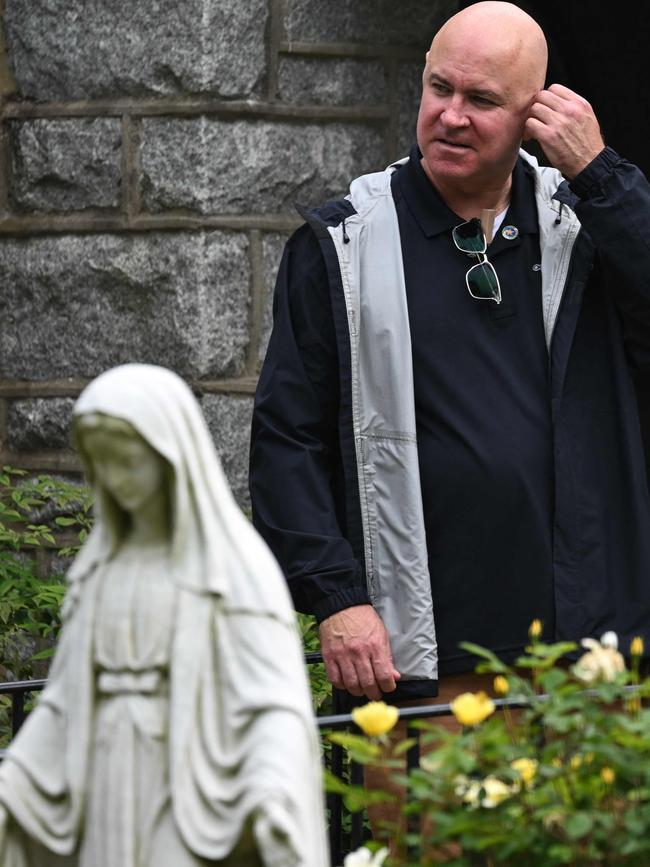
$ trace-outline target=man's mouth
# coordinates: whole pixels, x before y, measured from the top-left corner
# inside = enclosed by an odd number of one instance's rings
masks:
[[[467,150],[472,149],[470,145],[460,142],[444,139],[441,138],[436,140],[438,143],[448,147],[460,150]]]

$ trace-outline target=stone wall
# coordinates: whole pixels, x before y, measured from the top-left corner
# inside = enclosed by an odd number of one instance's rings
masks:
[[[172,367],[190,383],[200,398],[237,498],[246,503],[246,464],[252,396],[270,327],[273,280],[285,238],[299,223],[293,202],[315,203],[344,193],[351,178],[405,154],[413,136],[423,55],[436,27],[457,8],[450,0],[21,0],[0,1],[0,463],[69,474],[79,468],[69,444],[69,409],[84,384],[107,367],[132,360]]]

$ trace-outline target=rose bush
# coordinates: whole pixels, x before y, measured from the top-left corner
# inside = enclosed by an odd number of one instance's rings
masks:
[[[411,817],[407,836],[386,861],[386,867],[421,867],[442,863],[457,867],[554,867],[565,866],[647,867],[650,862],[650,710],[643,706],[650,693],[650,679],[640,678],[640,658],[645,650],[639,637],[628,648],[628,668],[611,632],[599,642],[588,638],[582,643],[585,651],[577,662],[565,657],[579,649],[572,643],[544,644],[540,626],[534,622],[529,633],[530,644],[512,668],[484,649],[467,643],[463,647],[481,658],[477,671],[495,675],[494,693],[508,698],[493,701],[484,694],[464,694],[451,703],[452,711],[463,727],[458,733],[448,733],[438,724],[424,720],[414,724],[421,730],[421,761],[407,776],[404,771],[404,755],[413,741],[390,742],[382,731],[382,737],[336,736],[360,763],[388,765],[407,789],[405,812]],[[359,809],[382,794],[338,782],[331,785],[344,795],[350,809]]]

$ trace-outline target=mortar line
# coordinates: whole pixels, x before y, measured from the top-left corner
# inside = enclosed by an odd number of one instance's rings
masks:
[[[10,158],[11,160],[9,141],[10,143],[10,133],[7,121],[0,123],[0,213],[9,214],[11,209],[10,204]]]
[[[251,292],[248,325],[249,340],[246,361],[246,371],[249,376],[253,376],[257,374],[259,359],[259,351],[265,295],[262,235],[258,229],[252,229],[249,234],[249,252],[251,272]]]
[[[241,118],[295,120],[312,120],[322,123],[330,121],[351,122],[380,122],[386,117],[386,108],[381,105],[358,105],[348,106],[304,104],[300,105],[278,102],[243,100],[226,101],[211,97],[190,97],[182,100],[175,98],[161,98],[157,100],[145,100],[123,99],[115,101],[96,100],[91,103],[76,101],[37,103],[24,103],[12,100],[6,102],[3,109],[3,117],[9,119],[38,118],[55,118],[120,117],[127,113],[133,118],[155,117],[172,115],[183,118],[205,116],[233,119]]]
[[[269,0],[268,7],[269,18],[268,25],[268,32],[269,36],[267,46],[268,67],[267,90],[267,98],[272,104],[277,100],[278,90],[278,72],[280,47],[286,37],[284,26],[284,5],[283,0]]]
[[[0,107],[6,98],[15,93],[16,85],[8,60],[4,27],[5,5],[5,0],[0,0]]]
[[[359,57],[378,58],[387,58],[391,57],[403,60],[415,60],[421,57],[423,51],[407,46],[395,46],[384,44],[365,44],[338,42],[317,42],[287,41],[280,44],[279,49],[281,53],[315,56]]]
[[[11,451],[7,449],[2,452],[2,463],[32,471],[55,472],[69,472],[82,473],[83,469],[79,457],[73,452],[42,451],[25,453]]]
[[[292,231],[300,225],[300,219],[291,215],[278,214],[261,216],[256,214],[218,215],[206,216],[171,211],[166,214],[135,214],[128,223],[123,215],[111,216],[103,214],[82,213],[54,216],[48,215],[40,216],[32,215],[0,217],[0,235],[11,235],[22,236],[44,234],[71,233],[90,234],[107,232],[116,233],[126,233],[156,231],[196,231],[218,229],[237,231],[247,231],[254,228],[269,231]]]
[[[134,220],[140,212],[141,206],[140,165],[140,123],[132,118],[129,114],[123,114],[122,122],[122,213],[128,226],[132,225]]]
[[[91,380],[79,378],[70,378],[63,380],[37,381],[25,380],[0,381],[0,413],[2,409],[2,402],[7,400],[27,398],[77,397]],[[238,378],[226,379],[185,379],[193,390],[212,393],[230,393],[249,394],[254,391],[256,384],[256,377],[244,375]],[[0,415],[0,436],[2,432],[2,419]]]

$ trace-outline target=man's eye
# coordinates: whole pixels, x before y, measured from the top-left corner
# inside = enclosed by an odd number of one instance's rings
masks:
[[[438,82],[431,82],[431,86],[434,91],[439,94],[445,94],[449,92],[449,87]]]
[[[485,97],[478,96],[474,96],[473,101],[477,104],[481,106],[490,107],[496,105],[493,101]]]

